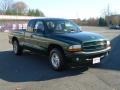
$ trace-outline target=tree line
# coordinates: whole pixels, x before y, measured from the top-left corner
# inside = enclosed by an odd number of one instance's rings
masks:
[[[39,16],[43,17],[45,16],[43,12],[38,9],[32,9],[27,6],[27,4],[21,1],[18,1],[16,2],[12,0],[0,0],[0,15],[15,15],[30,16]],[[108,4],[108,7],[104,10],[103,14],[104,15],[99,18],[92,18],[81,20],[80,18],[76,19],[74,19],[75,22],[80,25],[95,26],[105,26],[109,25],[108,26],[112,24],[120,24],[120,18],[116,17],[118,18],[115,17],[111,18],[112,15],[116,15],[110,10],[110,6]]]
[[[107,22],[105,18],[101,17],[99,18],[93,18],[85,19],[81,20],[80,18],[72,20],[75,21],[78,25],[89,26],[107,26]]]
[[[101,17],[97,18],[93,18],[85,19],[81,20],[80,18],[74,20],[77,24],[81,25],[90,26],[107,26],[116,25],[120,25],[120,14],[118,14],[110,9],[109,3],[107,7],[107,8],[104,9],[102,15],[101,13]]]
[[[16,15],[29,16],[41,16],[41,17],[45,16],[43,12],[38,9],[30,9],[27,5],[27,4],[21,1],[15,2],[12,0],[0,0],[0,14],[3,15]]]

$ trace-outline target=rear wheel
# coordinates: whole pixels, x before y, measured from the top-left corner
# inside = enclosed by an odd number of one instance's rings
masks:
[[[55,48],[50,51],[50,56],[49,57],[50,63],[53,69],[57,71],[60,71],[64,69],[65,67],[64,55],[62,53],[59,49]]]
[[[13,43],[13,51],[15,55],[21,55],[23,50],[21,46],[20,46],[18,41],[16,40],[14,40]]]

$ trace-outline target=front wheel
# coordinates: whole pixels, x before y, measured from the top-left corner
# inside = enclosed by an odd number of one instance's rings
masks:
[[[22,49],[19,44],[17,40],[14,40],[13,43],[13,51],[15,55],[21,55],[22,53]]]
[[[60,71],[64,69],[65,67],[64,55],[62,55],[62,52],[58,49],[55,48],[50,51],[50,56],[49,57],[50,63],[53,69],[57,71]]]

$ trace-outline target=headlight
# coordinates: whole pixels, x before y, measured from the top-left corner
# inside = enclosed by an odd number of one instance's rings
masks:
[[[107,46],[110,46],[110,41],[107,41]]]
[[[77,52],[82,50],[81,47],[81,45],[73,45],[69,47],[68,50],[68,51],[73,52]]]

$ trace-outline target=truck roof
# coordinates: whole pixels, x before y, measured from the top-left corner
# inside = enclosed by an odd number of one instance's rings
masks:
[[[45,17],[38,17],[40,18],[35,18],[30,20],[66,20],[68,19],[61,18],[57,18]]]

